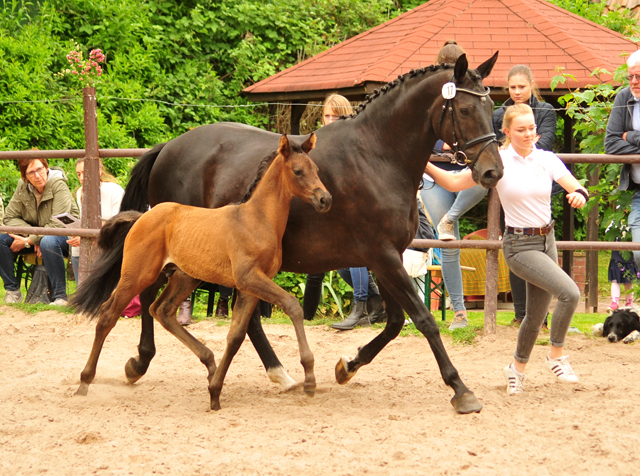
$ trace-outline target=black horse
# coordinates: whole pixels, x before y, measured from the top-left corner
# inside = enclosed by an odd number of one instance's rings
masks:
[[[409,72],[374,92],[355,113],[317,131],[317,147],[309,154],[319,167],[321,179],[333,197],[333,208],[326,214],[317,214],[310,205],[294,199],[283,241],[283,270],[301,273],[315,273],[349,267],[367,267],[376,273],[389,320],[382,333],[360,349],[354,359],[343,357],[336,366],[336,380],[344,385],[360,367],[370,362],[403,329],[404,309],[429,342],[444,380],[456,392],[451,402],[458,413],[479,412],[483,405],[462,381],[444,349],[435,320],[416,292],[402,264],[402,253],[412,240],[419,223],[415,197],[427,162],[437,139],[442,138],[472,167],[474,180],[487,188],[495,186],[504,173],[491,124],[493,104],[481,80],[489,75],[497,59],[497,53],[475,70],[469,70],[466,56],[461,56],[454,65],[436,65]],[[221,123],[199,127],[153,149],[144,155],[133,169],[121,209],[143,211],[159,203],[169,201],[190,205],[214,208],[241,200],[265,152],[277,148],[280,135],[241,124]],[[142,377],[155,353],[152,318],[148,311],[162,282],[142,293],[142,330],[138,357],[128,360],[125,370],[131,384]],[[286,387],[294,383],[282,367],[265,336],[255,312],[249,328],[249,335],[271,379]],[[291,142],[301,142],[307,137],[293,136]],[[446,83],[454,83],[457,91],[450,87],[442,89]]]

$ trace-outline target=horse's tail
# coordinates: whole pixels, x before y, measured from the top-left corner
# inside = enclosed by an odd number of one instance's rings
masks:
[[[120,211],[134,210],[143,213],[147,211],[149,207],[149,177],[152,169],[159,154],[167,143],[162,143],[157,145],[151,150],[142,155],[137,163],[132,170],[129,183],[126,187],[124,195],[121,204]]]
[[[111,295],[120,280],[123,257],[123,250],[126,237],[132,227],[143,214],[135,211],[127,211],[118,214],[106,222],[102,228],[98,240],[98,245],[103,251],[82,283],[71,299],[71,305],[75,307],[77,312],[86,314],[92,318],[97,317],[102,305]]]

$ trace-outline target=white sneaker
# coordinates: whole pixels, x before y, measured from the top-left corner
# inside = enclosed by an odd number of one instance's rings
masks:
[[[5,303],[10,304],[17,303],[21,303],[22,301],[23,296],[20,290],[11,291],[7,290],[5,294],[5,298],[4,299]]]
[[[516,371],[512,364],[510,364],[504,368],[504,374],[507,381],[507,394],[510,396],[522,393],[523,391],[523,383],[525,379],[525,374],[520,372]]]
[[[579,380],[569,363],[568,356],[564,356],[557,359],[550,359],[548,356],[546,360],[546,365],[550,372],[555,375],[558,380],[563,383],[578,383]]]
[[[451,241],[456,240],[454,232],[454,228],[455,222],[450,220],[447,214],[445,214],[440,221],[437,226],[438,239],[444,241]]]
[[[50,305],[55,306],[68,306],[68,302],[66,299],[60,298],[55,299]]]

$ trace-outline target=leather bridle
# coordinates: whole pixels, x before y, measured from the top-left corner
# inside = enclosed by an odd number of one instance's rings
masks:
[[[494,142],[498,142],[495,133],[486,134],[465,142],[462,146],[459,145],[456,133],[456,123],[454,111],[454,99],[458,92],[465,93],[480,97],[487,97],[491,90],[487,87],[484,92],[479,92],[456,87],[453,75],[451,79],[445,86],[452,86],[453,96],[449,98],[443,95],[445,102],[443,105],[438,125],[439,131],[441,130],[442,124],[446,110],[450,112],[453,140],[451,146],[453,154],[452,162],[461,165],[466,165],[473,168],[479,157],[486,148]],[[482,142],[486,142],[473,159],[469,159],[464,151]]]

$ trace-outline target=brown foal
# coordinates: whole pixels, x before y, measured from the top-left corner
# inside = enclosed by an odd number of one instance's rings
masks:
[[[85,396],[95,375],[98,359],[105,339],[118,320],[121,313],[133,298],[156,281],[163,272],[168,276],[168,284],[150,308],[151,314],[171,333],[193,351],[207,368],[212,410],[220,409],[219,399],[225,375],[246,334],[252,312],[259,299],[278,305],[292,320],[298,341],[301,363],[305,371],[304,390],[311,397],[315,392],[314,358],[308,345],[303,326],[303,311],[297,299],[283,290],[272,281],[282,264],[282,238],[287,223],[292,197],[298,197],[311,204],[320,213],[328,211],[331,205],[331,196],[317,175],[317,167],[307,154],[314,147],[316,138],[313,133],[300,147],[301,151],[293,151],[285,134],[281,137],[276,156],[246,203],[210,209],[167,203],[161,203],[146,213],[123,212],[105,224],[100,239],[101,245],[109,251],[119,246],[123,258],[119,281],[112,294],[100,307],[94,342],[87,364],[81,374],[81,383],[76,394]],[[225,351],[217,368],[213,353],[176,322],[176,312],[180,304],[202,280],[236,288],[239,292],[234,308]],[[75,302],[79,310],[88,310],[80,300],[101,283],[99,279],[88,279],[85,289],[79,289]],[[125,244],[106,243],[111,235]],[[130,382],[138,380],[127,372]],[[99,274],[100,260],[95,272]]]

